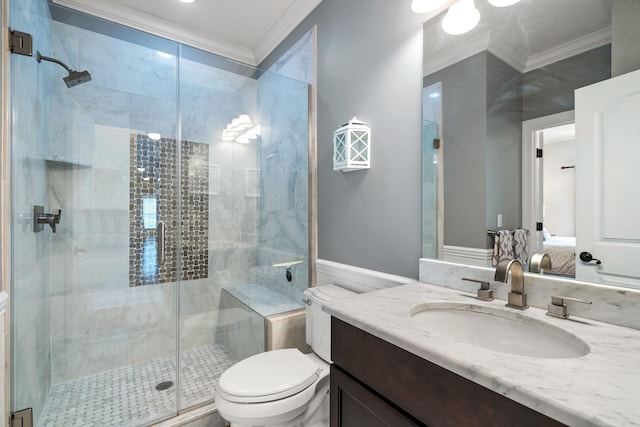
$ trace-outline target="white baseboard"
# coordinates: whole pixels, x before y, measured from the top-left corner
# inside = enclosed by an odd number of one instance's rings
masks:
[[[316,264],[317,277],[316,281],[316,285],[335,284],[355,292],[362,293],[374,290],[387,288],[416,281],[415,279],[399,276],[358,267],[325,260],[317,259]]]
[[[483,249],[443,245],[443,260],[445,261],[477,266],[490,267],[492,266],[493,249]]]

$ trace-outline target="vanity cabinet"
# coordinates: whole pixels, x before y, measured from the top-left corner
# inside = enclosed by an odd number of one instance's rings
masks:
[[[450,427],[471,426],[503,426],[536,427],[565,425],[542,414],[402,349],[332,316],[331,332],[332,357],[333,363],[331,373],[331,427],[390,426],[394,427],[409,426]]]

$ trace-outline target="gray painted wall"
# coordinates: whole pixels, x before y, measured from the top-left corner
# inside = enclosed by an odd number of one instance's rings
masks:
[[[503,221],[503,227],[507,229],[521,228],[521,197],[522,105],[522,74],[491,54],[487,54],[487,122],[486,181],[487,185],[486,192],[487,197],[485,229],[497,229],[497,215],[501,213]],[[487,249],[493,246],[493,238],[483,231]]]
[[[419,16],[410,11],[409,4],[403,5],[394,0],[324,0],[259,67],[267,68],[307,31],[317,24],[317,58],[318,67],[317,86],[318,190],[318,258],[414,278],[418,278],[418,262],[421,252],[421,109],[422,69],[422,24]],[[332,142],[333,131],[355,115],[372,127],[371,170],[342,173],[333,171]]]
[[[640,68],[640,24],[640,1],[636,0],[614,0],[612,8],[612,75],[616,76],[636,70]]]
[[[523,74],[523,120],[527,120],[574,109],[574,90],[607,79],[611,77],[611,45],[608,44]]]

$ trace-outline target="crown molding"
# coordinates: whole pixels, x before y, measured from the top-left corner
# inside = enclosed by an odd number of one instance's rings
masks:
[[[488,51],[521,73],[525,73],[604,45],[611,43],[611,26],[553,48],[539,54],[527,57],[525,53],[513,46],[505,40],[489,31],[485,31],[471,41],[459,45],[440,54],[423,60],[423,76],[427,76],[435,72],[443,69],[482,51]]]
[[[427,57],[423,57],[423,76],[427,76],[437,71],[441,70],[458,62],[488,49],[491,35],[490,31],[485,31],[472,40],[462,43],[451,49],[448,49],[441,53],[434,56]]]
[[[558,46],[541,53],[529,57],[525,66],[523,72],[527,72],[579,54],[598,47],[611,43],[612,37],[612,30],[610,26],[599,31],[595,32]]]
[[[526,53],[518,49],[502,38],[493,33],[492,33],[487,50],[495,56],[516,70],[521,71],[524,69],[528,59]]]
[[[107,0],[52,0],[53,3],[130,27],[155,35],[172,40],[213,53],[253,66],[258,65],[253,50],[201,33],[174,23]]]
[[[259,44],[255,47],[254,52],[256,63],[259,64],[284,41],[287,36],[323,1],[321,0],[296,0],[286,11],[266,35]]]

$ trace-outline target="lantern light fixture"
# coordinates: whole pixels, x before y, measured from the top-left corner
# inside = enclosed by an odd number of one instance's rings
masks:
[[[333,167],[334,171],[347,172],[371,168],[370,167],[371,130],[365,123],[354,117],[336,130],[333,137],[334,149]]]

